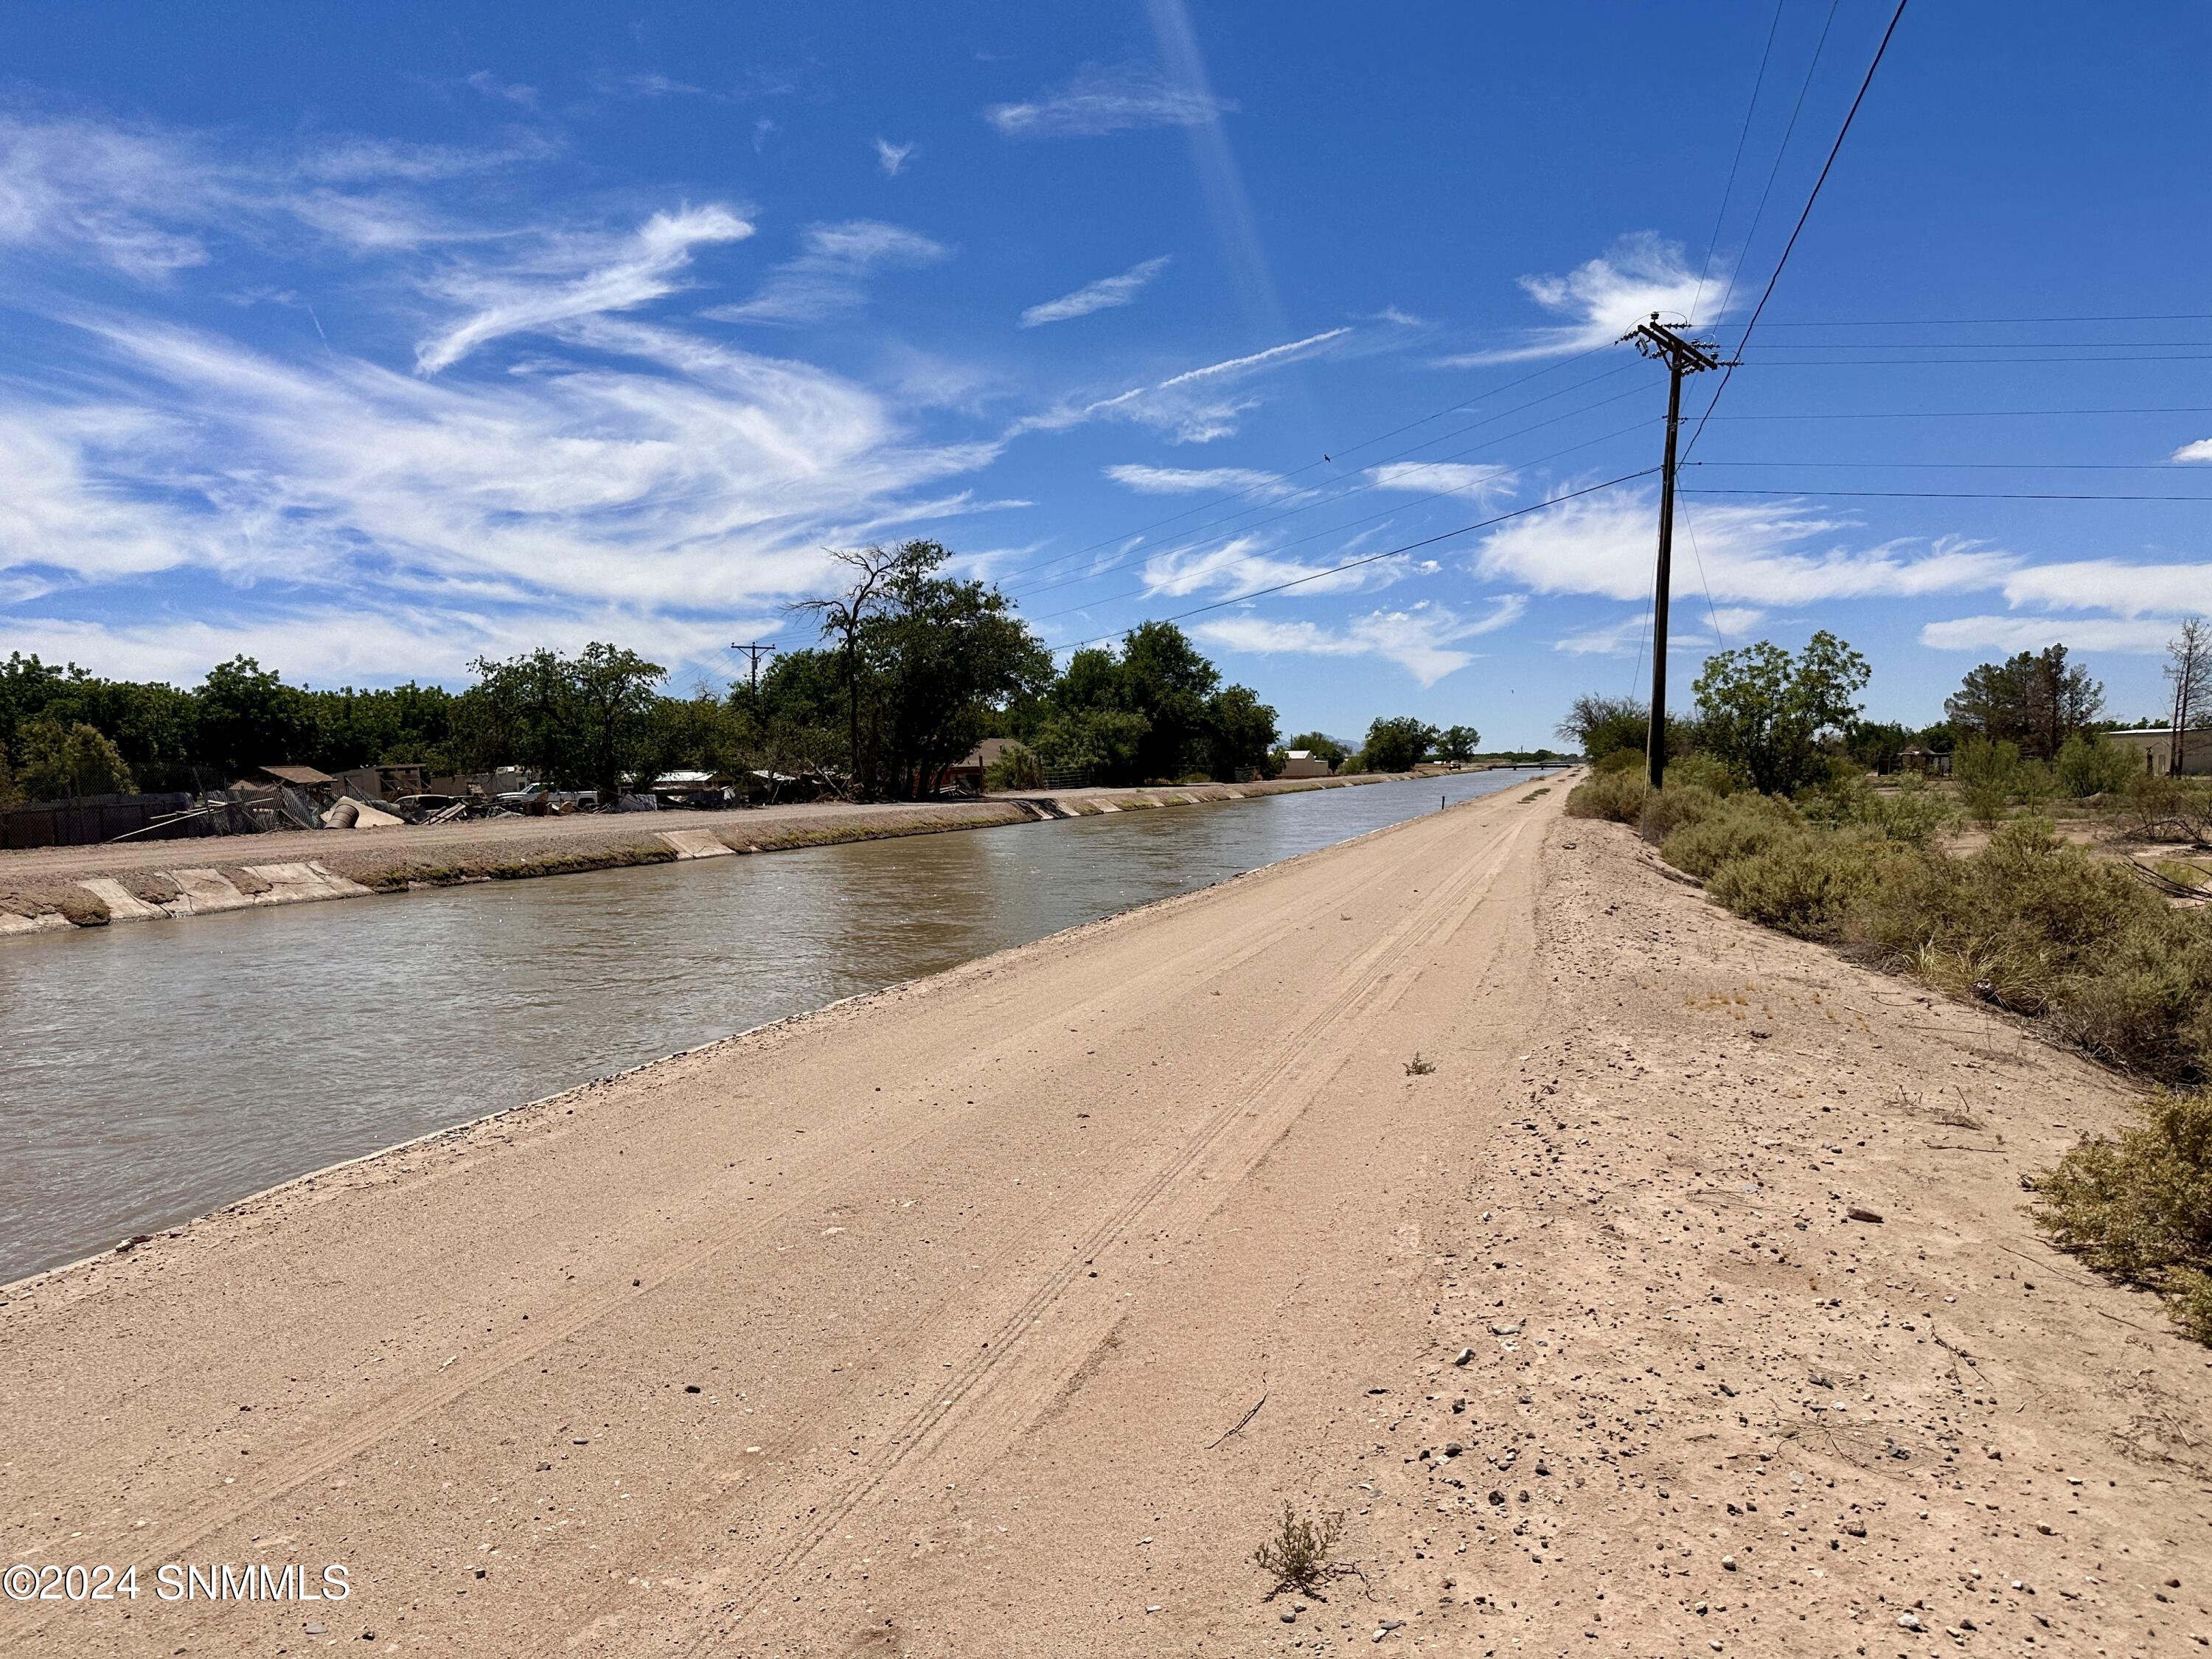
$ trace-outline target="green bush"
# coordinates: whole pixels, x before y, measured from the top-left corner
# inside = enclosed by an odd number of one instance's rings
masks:
[[[1570,793],[1565,808],[1569,816],[1636,824],[1640,822],[1647,787],[1641,772],[1600,771]]]
[[[2174,1080],[2202,1076],[2212,1057],[2212,918],[2202,910],[2158,906],[2128,921],[2100,949],[2088,952],[2056,988],[2057,1018],[2071,1038],[2102,1058],[2150,1076]]]
[[[985,771],[984,782],[987,790],[1000,791],[1038,789],[1045,786],[1045,775],[1042,761],[1036,752],[1021,744],[1009,744]]]
[[[1802,797],[1800,805],[1808,822],[1828,828],[1863,826],[1891,841],[1923,845],[1951,825],[1956,814],[1919,774],[1905,774],[1891,791],[1877,790],[1856,769]]]
[[[1706,752],[1697,751],[1669,763],[1665,774],[1667,785],[1700,787],[1717,796],[1727,796],[1735,792],[1741,782],[1724,763]]]
[[[2086,1139],[2037,1180],[2033,1218],[2060,1248],[2074,1252],[2097,1270],[2165,1293],[2172,1316],[2198,1341],[2212,1343],[2212,1092],[2166,1095],[2137,1109],[2141,1120],[2114,1138]]]
[[[1594,773],[1600,775],[1633,773],[1641,777],[1648,771],[1647,757],[1642,749],[1623,748],[1611,750],[1601,757],[1594,764]]]
[[[1643,839],[1656,844],[1663,842],[1677,829],[1701,821],[1720,808],[1723,798],[1698,784],[1677,784],[1671,780],[1662,789],[1645,794],[1638,825]]]
[[[1713,810],[1666,837],[1661,847],[1661,856],[1674,866],[1701,878],[1711,878],[1725,863],[1761,854],[1784,837],[1805,834],[1803,816],[1787,800],[1747,792],[1717,803]]]
[[[2017,744],[2008,742],[1992,743],[1976,737],[1960,744],[1954,755],[1954,777],[1964,795],[1969,814],[1978,821],[1987,824],[1997,819],[2020,791],[2022,763]]]
[[[2069,738],[2056,757],[2056,770],[2064,793],[2074,799],[2124,791],[2143,770],[2137,757],[2131,751],[2105,741],[2094,732],[2078,732]]]
[[[2125,795],[2125,811],[2132,831],[2146,840],[2178,839],[2200,842],[2212,842],[2212,781],[2138,773],[2131,778]]]
[[[1802,938],[1832,942],[1840,938],[1846,917],[1883,878],[1888,866],[1905,854],[1894,844],[1864,831],[1832,834],[1784,831],[1761,851],[1722,863],[1708,881],[1708,896],[1741,916]]]

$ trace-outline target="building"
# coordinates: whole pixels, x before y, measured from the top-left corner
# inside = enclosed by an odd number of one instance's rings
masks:
[[[274,783],[297,790],[319,805],[325,805],[345,791],[337,787],[338,780],[314,768],[301,765],[284,764],[259,767],[251,777],[233,787],[243,789],[266,788]]]
[[[1331,775],[1331,767],[1326,759],[1310,750],[1300,749],[1288,751],[1279,776],[1287,779],[1324,777]]]
[[[1022,746],[1017,739],[1002,737],[984,738],[977,747],[946,770],[939,787],[972,793],[981,793],[988,770],[1010,749]]]
[[[2172,731],[2166,726],[2105,732],[2104,741],[2140,755],[2144,771],[2154,775],[2167,775],[2172,769]],[[2189,775],[2212,775],[2212,727],[2201,727],[2185,732],[2182,774]]]

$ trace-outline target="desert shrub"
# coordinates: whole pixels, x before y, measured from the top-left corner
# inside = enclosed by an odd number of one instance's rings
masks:
[[[2011,742],[1995,742],[1975,737],[1960,744],[1954,755],[1954,776],[1964,796],[1970,816],[1986,824],[1998,819],[2020,790],[2022,762],[2018,746]]]
[[[1861,827],[1891,841],[1924,845],[1949,826],[1956,815],[1942,795],[1917,774],[1905,774],[1893,790],[1876,790],[1856,770],[1802,796],[1799,804],[1808,822],[1828,828]]]
[[[1642,775],[1647,769],[1647,757],[1641,749],[1623,748],[1612,750],[1601,757],[1594,764],[1594,772],[1600,775],[1609,775],[1632,772]]]
[[[2151,1076],[2177,1081],[2201,1079],[2212,1061],[2212,914],[2160,905],[2130,921],[2061,979],[2055,990],[2056,1018],[2069,1037],[2103,1058]]]
[[[1719,808],[1722,798],[1699,785],[1676,785],[1670,771],[1670,781],[1660,790],[1645,794],[1638,825],[1644,840],[1656,844],[1662,842],[1677,829],[1700,821]]]
[[[1668,785],[1700,787],[1717,796],[1726,796],[1735,793],[1741,784],[1726,763],[1705,751],[1696,751],[1668,763],[1665,775]]]
[[[2056,772],[2065,794],[2074,798],[2122,792],[2142,772],[2135,753],[2105,741],[2095,732],[2083,732],[2069,736],[2056,758]]]
[[[1838,833],[1783,832],[1761,850],[1723,862],[1709,878],[1708,896],[1741,916],[1802,938],[1832,941],[1840,938],[1846,919],[1902,854],[1896,845],[1865,830]]]
[[[2167,1294],[2172,1316],[2198,1340],[2212,1344],[2212,1092],[2165,1095],[2137,1109],[2140,1121],[2123,1129],[2118,1138],[2086,1139],[2037,1179],[2033,1218],[2058,1247],[2076,1253],[2093,1268]]]
[[[1012,743],[1001,750],[985,772],[984,781],[987,790],[998,791],[1036,789],[1045,787],[1043,762],[1035,751],[1022,744]]]
[[[2014,793],[2017,799],[2031,811],[2039,811],[2062,793],[2061,783],[2052,767],[2043,761],[2030,759],[2021,763],[2014,781]]]
[[[2128,828],[2145,840],[2180,839],[2199,842],[2212,842],[2212,781],[2177,776],[2138,774],[2132,776],[2126,790],[2124,810]]]
[[[1569,816],[1635,824],[1640,821],[1647,787],[1641,772],[1600,771],[1570,792],[1565,808]]]
[[[1661,855],[1668,863],[1692,874],[1709,878],[1725,863],[1760,854],[1783,838],[1806,833],[1802,817],[1788,800],[1746,792],[1715,804],[1714,809],[1669,835],[1661,845]]]
[[[1322,1515],[1311,1520],[1300,1517],[1292,1504],[1286,1500],[1276,1534],[1256,1547],[1252,1558],[1255,1565],[1276,1580],[1270,1591],[1285,1589],[1311,1592],[1329,1570],[1328,1553],[1341,1535],[1345,1520],[1342,1511]]]

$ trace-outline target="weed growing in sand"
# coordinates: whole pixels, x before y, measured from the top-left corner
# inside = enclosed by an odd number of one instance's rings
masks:
[[[2137,1108],[2140,1121],[2124,1129],[2118,1139],[2085,1139],[2053,1167],[2037,1176],[2032,1216],[2057,1246],[2079,1255],[2091,1267],[2163,1294],[2172,1316],[2193,1339],[2212,1345],[2212,1090],[2163,1095]]]
[[[1425,1059],[1417,1051],[1413,1057],[1405,1064],[1405,1073],[1409,1076],[1423,1076],[1433,1073],[1437,1068],[1434,1062]]]
[[[1261,1542],[1252,1554],[1255,1564],[1274,1578],[1269,1595],[1286,1589],[1310,1594],[1316,1593],[1320,1581],[1329,1571],[1328,1553],[1342,1534],[1345,1516],[1341,1510],[1310,1519],[1299,1516],[1294,1506],[1286,1499],[1276,1535]]]

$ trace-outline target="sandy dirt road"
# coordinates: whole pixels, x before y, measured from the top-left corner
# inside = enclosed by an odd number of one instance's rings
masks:
[[[1498,795],[292,1185],[126,1253],[11,1288],[0,1309],[0,1563],[246,1563],[349,1569],[344,1603],[0,1605],[0,1652],[184,1655],[350,1650],[498,1655],[1302,1654],[1391,1644],[1449,1653],[2201,1652],[2212,1505],[2212,1370],[2141,1299],[2097,1285],[2031,1241],[2017,1175],[2118,1109],[2098,1074],[1796,943],[1753,933],[1655,872],[1625,833],[1559,819],[1558,790]],[[1327,1598],[1270,1600],[1248,1556],[1285,1500],[1347,1516]]]

